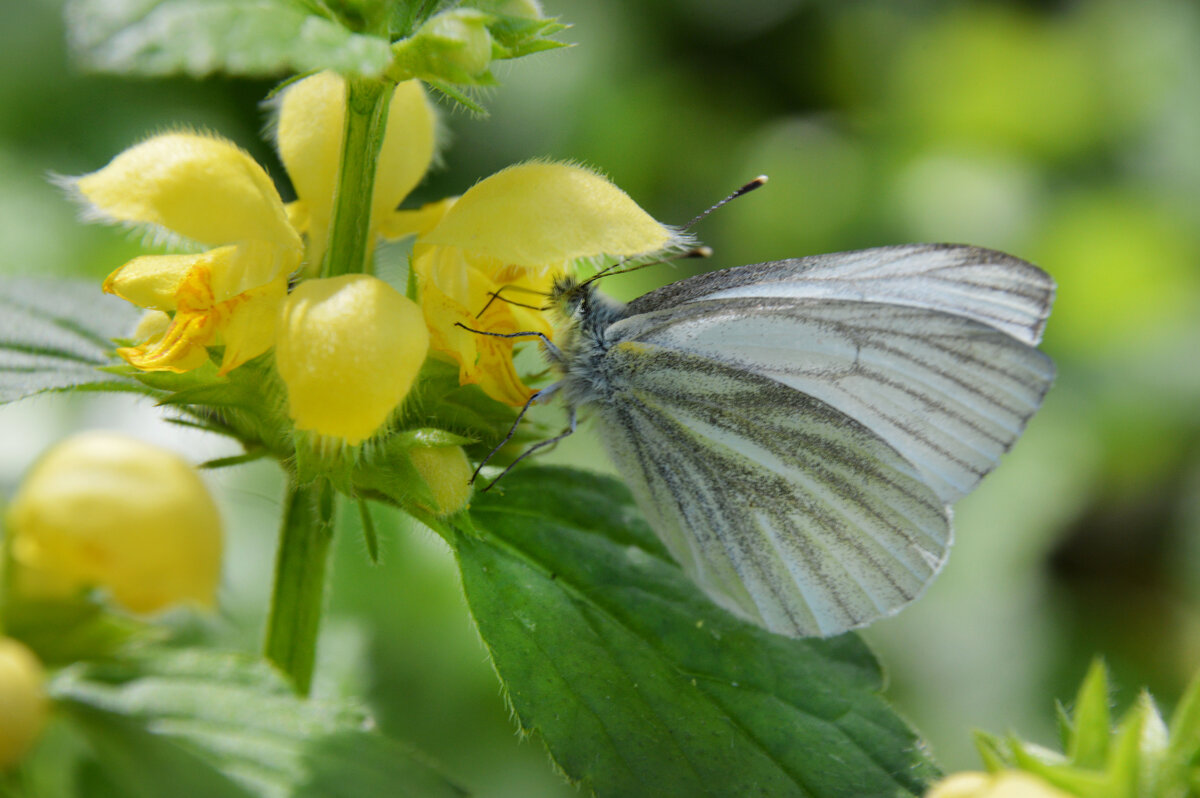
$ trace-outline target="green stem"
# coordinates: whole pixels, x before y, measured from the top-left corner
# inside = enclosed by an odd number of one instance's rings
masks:
[[[289,484],[276,562],[275,582],[266,630],[265,655],[291,678],[298,694],[307,695],[310,689],[324,599],[324,583],[333,531],[334,493],[327,481],[319,480],[309,485]]]
[[[347,97],[342,156],[329,234],[329,243],[321,273],[325,277],[369,271],[368,257],[373,243],[370,239],[372,201],[377,163],[385,132],[389,106],[392,93],[390,84],[382,80],[347,77]]]

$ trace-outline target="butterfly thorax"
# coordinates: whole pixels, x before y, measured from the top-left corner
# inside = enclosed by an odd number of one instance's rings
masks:
[[[563,356],[558,364],[563,373],[563,391],[569,404],[576,406],[589,403],[606,397],[610,389],[605,370],[604,358],[608,348],[607,330],[611,325],[625,316],[625,305],[595,290],[589,282],[580,283],[573,278],[566,278],[557,282],[552,291],[550,304],[559,318],[556,327],[555,343]]]

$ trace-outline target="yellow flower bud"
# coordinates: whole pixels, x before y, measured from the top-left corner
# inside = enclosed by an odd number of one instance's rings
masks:
[[[20,761],[40,735],[46,723],[48,712],[48,702],[44,689],[45,674],[41,664],[33,653],[23,644],[11,638],[0,638],[0,770],[8,768]]]
[[[436,447],[414,447],[408,451],[410,460],[431,491],[436,505],[433,509],[435,513],[442,516],[456,513],[466,506],[472,491],[470,483],[472,468],[462,447],[454,446]]]
[[[926,794],[925,798],[1071,798],[1068,794],[1052,786],[1036,776],[1025,772],[1008,770],[994,773],[968,772],[953,774],[933,786]]]
[[[13,556],[19,572],[26,568],[40,581],[74,585],[76,589],[95,586],[108,589],[114,600],[133,612],[153,612],[182,601],[213,605],[221,558],[221,527],[216,504],[195,471],[177,455],[125,436],[107,432],[88,432],[69,438],[49,450],[31,469],[8,510],[8,525],[13,537]]]
[[[365,274],[350,274],[332,278],[303,281],[292,293],[284,306],[276,348],[277,369],[287,387],[290,412],[297,428],[344,440],[355,445],[378,431],[409,391],[428,351],[429,337],[420,308],[383,281]]]

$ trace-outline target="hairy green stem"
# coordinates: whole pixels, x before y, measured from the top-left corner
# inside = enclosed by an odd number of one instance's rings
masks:
[[[392,93],[390,84],[382,80],[348,77],[346,111],[342,155],[329,234],[329,242],[321,272],[323,277],[371,271],[368,256],[373,243],[369,236],[376,167],[385,132],[389,105]]]
[[[331,486],[323,479],[307,485],[289,484],[276,561],[275,581],[265,637],[265,655],[291,678],[297,693],[307,695],[310,689],[324,600],[324,586],[328,557],[333,536],[335,496]]]

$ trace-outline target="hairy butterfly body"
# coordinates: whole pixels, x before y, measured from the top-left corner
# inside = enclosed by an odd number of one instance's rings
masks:
[[[591,411],[604,444],[655,531],[689,575],[718,604],[773,631],[794,636],[833,635],[894,613],[924,590],[946,559],[952,535],[950,504],[969,492],[1013,444],[1054,380],[1053,363],[1037,349],[1055,290],[1053,281],[1035,266],[1001,253],[962,245],[907,245],[750,265],[683,279],[622,306],[595,291],[591,282],[560,284],[551,299],[565,320],[548,353],[564,376],[534,398],[563,393],[574,429],[577,409]]]

